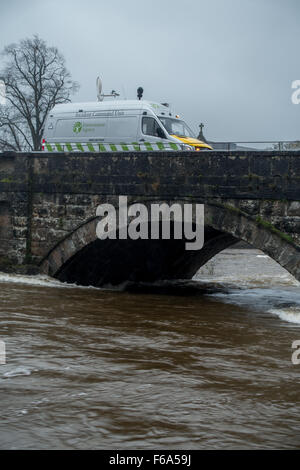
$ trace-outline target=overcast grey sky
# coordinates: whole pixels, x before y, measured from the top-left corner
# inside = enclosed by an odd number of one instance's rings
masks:
[[[118,90],[122,96],[135,99],[137,86],[143,86],[145,99],[171,103],[174,111],[179,113],[197,133],[199,123],[204,121],[206,137],[215,140],[291,140],[300,138],[300,106],[291,103],[291,82],[300,78],[300,0],[23,0],[0,0],[0,48],[36,33],[51,45],[57,46],[64,55],[73,79],[79,82],[81,86],[79,93],[73,97],[73,101],[91,101],[96,99],[95,79],[99,74],[102,78],[104,91]]]

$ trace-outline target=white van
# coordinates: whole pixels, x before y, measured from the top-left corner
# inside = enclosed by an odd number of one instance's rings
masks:
[[[46,120],[42,144],[43,150],[50,152],[56,151],[89,151],[93,152],[110,151],[190,150],[195,150],[194,144],[189,145],[178,137],[170,133],[172,121],[181,126],[185,137],[191,132],[186,124],[171,113],[168,106],[144,100],[116,100],[112,101],[102,101],[83,103],[73,103],[56,105],[50,112]],[[201,141],[196,141],[204,145]]]

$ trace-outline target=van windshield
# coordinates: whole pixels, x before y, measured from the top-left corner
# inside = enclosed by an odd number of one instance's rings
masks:
[[[194,133],[187,125],[184,121],[177,119],[166,117],[159,117],[160,120],[167,131],[170,135],[175,135],[179,137],[189,137],[196,138],[195,134]]]

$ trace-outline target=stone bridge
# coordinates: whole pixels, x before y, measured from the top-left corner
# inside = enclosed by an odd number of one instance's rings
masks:
[[[44,273],[64,281],[90,285],[117,284],[127,280],[136,281],[152,281],[160,279],[191,278],[201,266],[220,251],[242,240],[262,250],[300,280],[300,151],[286,152],[233,151],[229,152],[202,151],[198,153],[192,152],[56,153],[0,153],[0,270],[11,272]],[[98,205],[107,202],[118,205],[118,195],[128,195],[128,205],[135,202],[181,204],[192,203],[205,204],[205,245],[200,251],[185,251],[185,240],[99,240],[96,235],[96,209]]]

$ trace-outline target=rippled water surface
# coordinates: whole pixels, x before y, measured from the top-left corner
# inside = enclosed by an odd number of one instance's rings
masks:
[[[300,448],[300,397],[299,388],[300,366],[291,364],[292,342],[300,339],[300,290],[298,282],[261,252],[254,250],[226,250],[217,256],[201,270],[192,282],[161,283],[154,288],[147,286],[128,286],[129,290],[103,290],[65,285],[45,277],[29,277],[0,274],[0,339],[6,343],[6,365],[0,365],[0,448],[5,449],[209,449]]]

